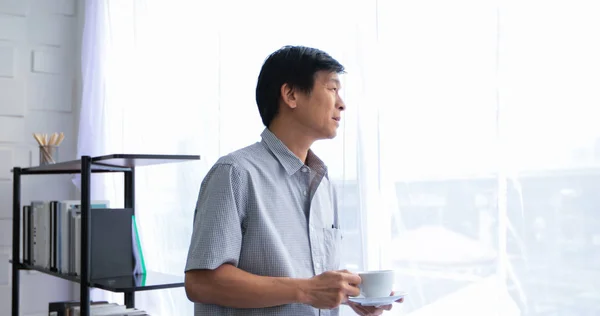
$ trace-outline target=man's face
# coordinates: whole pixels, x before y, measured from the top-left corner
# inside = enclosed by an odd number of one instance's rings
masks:
[[[294,112],[296,117],[301,125],[305,126],[315,139],[330,139],[336,136],[341,118],[341,112],[345,109],[345,105],[339,94],[341,86],[338,74],[334,72],[321,71],[316,73],[314,85],[310,94],[302,93],[297,93],[297,106]]]

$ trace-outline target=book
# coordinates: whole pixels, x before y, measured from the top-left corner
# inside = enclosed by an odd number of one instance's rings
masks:
[[[22,227],[23,231],[22,238],[21,257],[23,263],[56,272],[69,275],[81,275],[81,235],[82,231],[81,214],[81,204],[79,200],[64,200],[62,201],[32,201],[30,205],[23,205]],[[110,209],[109,201],[101,200],[91,201],[90,215],[92,222],[90,229],[91,244],[96,243],[96,248],[89,251],[93,261],[91,268],[95,267],[97,271],[91,271],[90,277],[110,276],[111,267],[115,267],[114,276],[133,275],[144,275],[146,271],[146,266],[136,220],[132,209]],[[118,228],[118,236],[112,236],[112,230],[107,231],[105,227]],[[119,258],[115,259],[106,254],[119,252]],[[130,237],[131,241],[128,245],[120,243]],[[128,272],[124,272],[126,266],[130,266]],[[129,256],[125,255],[128,251]]]
[[[140,240],[138,232],[137,227],[135,216],[132,216],[132,243],[134,259],[134,268],[133,273],[134,275],[145,274],[146,272],[146,268]]]

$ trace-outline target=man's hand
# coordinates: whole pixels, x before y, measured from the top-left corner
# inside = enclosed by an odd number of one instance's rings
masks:
[[[307,280],[302,289],[303,295],[301,301],[305,304],[321,309],[332,309],[347,301],[348,296],[358,296],[360,293],[358,286],[361,282],[360,277],[346,270],[340,271],[328,271]]]
[[[359,304],[349,301],[348,304],[353,310],[357,315],[366,316],[373,316],[382,315],[384,311],[388,311],[392,309],[392,305],[387,305],[375,307],[373,306],[363,306]],[[401,303],[403,302],[403,298],[400,299],[395,302]],[[391,296],[395,295],[392,291]]]

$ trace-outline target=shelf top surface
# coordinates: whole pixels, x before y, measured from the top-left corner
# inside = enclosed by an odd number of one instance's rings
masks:
[[[92,280],[90,286],[111,291],[119,292],[140,291],[156,289],[163,289],[176,287],[180,287],[184,285],[184,276],[179,276],[171,275],[155,272],[148,272],[143,275],[109,278]]]
[[[92,279],[88,286],[115,292],[130,292],[181,287],[184,286],[184,276],[179,276],[150,271],[143,275],[137,275],[98,279]],[[80,280],[78,276],[63,274],[43,268],[24,264],[18,264],[20,269],[31,270],[35,270],[40,272],[46,274],[74,282],[80,283]],[[12,259],[8,261],[12,263]]]
[[[170,155],[148,154],[113,154],[101,156],[91,158],[92,164],[91,168],[93,172],[113,172],[126,171],[136,167],[188,161],[201,159],[199,155]],[[77,173],[81,172],[81,159],[52,164],[21,169],[21,174],[68,173]]]

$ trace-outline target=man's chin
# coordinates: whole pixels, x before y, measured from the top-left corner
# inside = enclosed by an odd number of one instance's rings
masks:
[[[326,139],[332,139],[336,137],[337,135],[337,130],[338,129],[334,130],[328,133],[326,137]]]
[[[337,127],[336,129],[324,131],[321,132],[319,138],[318,136],[318,140],[323,140],[332,139],[336,137],[337,135]]]

